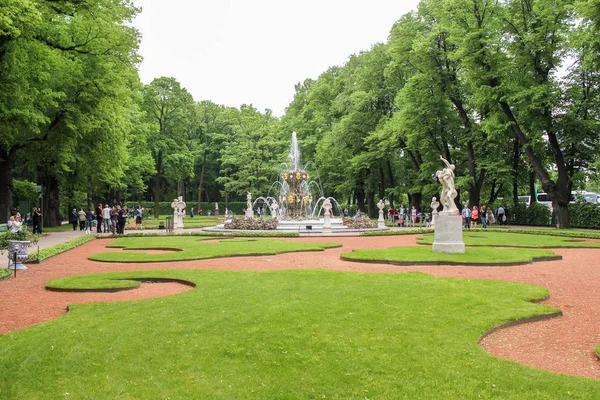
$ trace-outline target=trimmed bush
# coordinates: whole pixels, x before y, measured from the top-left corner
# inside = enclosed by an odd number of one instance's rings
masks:
[[[228,210],[236,214],[242,214],[242,210],[247,207],[247,202],[228,202]],[[143,201],[141,202],[126,202],[123,204],[129,208],[140,206],[144,208],[148,208],[152,210],[152,215],[154,215],[154,202]],[[172,215],[173,213],[171,206],[172,201],[159,202],[159,214],[164,215]],[[214,214],[215,202],[207,203],[202,201],[201,208],[203,211],[203,215],[208,215],[209,210],[213,216]],[[197,202],[187,202],[186,210],[189,213],[192,207],[196,216],[198,212]],[[219,210],[221,215],[224,215],[225,211],[225,202],[219,202]]]
[[[521,225],[550,226],[552,223],[552,216],[549,208],[542,204],[534,203],[528,206],[522,203],[516,203],[509,211],[508,215],[511,224]]]
[[[28,263],[39,263],[49,258],[82,245],[90,241],[95,239],[95,235],[87,235],[53,246],[29,254],[27,259],[23,262]]]
[[[254,230],[275,230],[278,225],[277,219],[244,218],[234,218],[229,222],[225,223],[224,227],[227,229]]]
[[[569,214],[572,227],[585,228],[600,229],[600,207],[596,204],[584,202],[585,203],[581,203],[569,204]]]

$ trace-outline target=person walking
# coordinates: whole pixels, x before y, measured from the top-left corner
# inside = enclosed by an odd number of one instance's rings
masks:
[[[110,229],[111,219],[110,220],[111,209],[108,204],[106,204],[102,211],[103,228],[103,232],[105,233],[109,233]]]
[[[473,228],[477,228],[478,221],[479,217],[479,211],[477,206],[473,206],[473,208],[471,214],[471,220],[472,226]]]
[[[83,212],[83,208],[80,208],[80,210],[78,213],[78,219],[80,231],[84,231],[85,227],[86,219],[86,214],[84,210]]]
[[[482,205],[481,208],[480,213],[483,230],[487,228],[487,212],[486,205]]]
[[[139,205],[136,211],[136,221],[135,219],[136,226],[136,230],[139,226],[140,230],[143,230],[143,207],[142,209]],[[193,214],[194,213],[190,214],[193,215]]]
[[[463,228],[468,229],[470,228],[471,211],[467,203],[466,202],[462,211],[461,214],[463,218]]]
[[[70,215],[70,221],[72,225],[73,231],[76,231],[77,227],[78,219],[78,214],[75,207],[73,209]]]
[[[86,214],[86,234],[90,234],[93,228],[93,221],[95,216],[94,215],[91,208],[88,208],[88,210]]]

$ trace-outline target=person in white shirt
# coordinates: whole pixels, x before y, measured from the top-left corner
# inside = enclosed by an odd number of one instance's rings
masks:
[[[102,211],[103,225],[103,229],[104,233],[110,233],[111,221],[111,208],[106,204]]]
[[[19,217],[17,217],[11,216],[8,222],[8,228],[11,233],[16,233],[20,231],[22,227],[22,222]]]

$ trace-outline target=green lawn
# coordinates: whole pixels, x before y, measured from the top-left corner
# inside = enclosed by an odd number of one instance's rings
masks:
[[[456,254],[434,253],[430,246],[407,246],[405,247],[396,247],[379,250],[359,250],[342,254],[342,258],[350,261],[373,262],[377,262],[406,265],[417,263],[444,264],[458,264],[485,265],[523,263],[527,263],[539,258],[544,259],[558,257],[555,253],[549,250],[527,249],[507,249],[488,247],[466,248],[464,254]]]
[[[509,321],[554,312],[548,307],[528,302],[548,295],[544,288],[500,281],[441,279],[421,274],[360,274],[319,270],[266,272],[167,270],[94,275],[100,280],[130,278],[174,278],[194,282],[198,287],[180,295],[139,301],[74,305],[64,317],[0,337],[0,399],[68,398],[111,399],[323,399],[600,399],[600,381],[556,374],[495,358],[478,347],[478,337],[490,328]],[[69,281],[71,287],[79,287],[77,276]]]
[[[196,216],[193,218],[186,217],[184,220],[184,229],[199,228],[207,227],[211,226],[215,226],[221,223],[219,219],[213,216],[210,217],[206,216]],[[166,224],[166,219],[167,215],[160,215],[158,219],[153,217],[149,219],[145,218],[143,222],[143,229],[158,229],[160,223]],[[128,220],[134,224],[128,224],[126,227],[127,230],[136,230],[135,222],[135,218]]]
[[[286,252],[311,251],[320,251],[328,248],[342,246],[337,243],[319,243],[289,242],[273,239],[228,239],[206,240],[211,238],[207,237],[201,238],[193,236],[176,236],[162,237],[149,237],[119,238],[110,243],[109,247],[123,247],[127,249],[170,249],[175,251],[162,254],[147,254],[143,252],[125,252],[99,253],[88,256],[89,260],[117,262],[145,262],[190,260],[234,256],[276,254]]]
[[[585,239],[543,235],[496,232],[488,230],[475,230],[473,231],[463,231],[463,237],[464,243],[468,246],[493,246],[516,247],[553,248],[566,247],[575,247],[600,248],[600,242],[586,242]],[[422,235],[417,240],[417,244],[432,244],[434,239],[434,234]]]

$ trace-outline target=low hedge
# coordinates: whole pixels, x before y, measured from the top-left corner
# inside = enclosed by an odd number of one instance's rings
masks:
[[[600,229],[600,206],[596,204],[584,202],[585,203],[579,203],[569,204],[569,214],[571,225],[572,227],[583,228]]]
[[[135,208],[138,206],[152,210],[152,215],[154,215],[154,209],[155,205],[154,202],[144,201],[140,202],[126,202],[123,204],[129,208]],[[242,214],[242,210],[247,207],[247,202],[228,202],[228,210],[236,214]],[[172,201],[167,202],[159,202],[159,214],[164,215],[169,215],[173,214],[173,210],[171,207]],[[202,202],[200,205],[204,215],[208,215],[209,210],[213,216],[215,211],[215,203]],[[198,202],[186,202],[187,206],[186,209],[188,213],[194,208],[194,212],[197,216],[198,210]],[[219,210],[221,215],[224,215],[226,207],[224,202],[219,202]]]
[[[87,235],[53,246],[39,250],[39,252],[30,253],[28,257],[24,262],[27,263],[39,263],[49,258],[82,245],[96,238],[95,235]]]
[[[518,203],[508,210],[509,221],[511,224],[522,225],[545,226],[552,226],[552,215],[550,209],[545,205],[538,203],[534,203],[528,206],[523,203]]]
[[[195,231],[193,232],[188,232],[164,234],[158,233],[143,233],[145,232],[128,233],[125,235],[115,235],[101,236],[101,238],[141,237],[148,236],[146,237],[165,236],[198,236],[221,237],[299,237],[298,232],[272,231],[260,231],[250,232],[246,231],[232,232],[208,231]]]
[[[433,228],[413,228],[411,229],[388,230],[370,231],[365,231],[360,233],[360,236],[384,236],[405,235],[426,234],[435,232]]]

